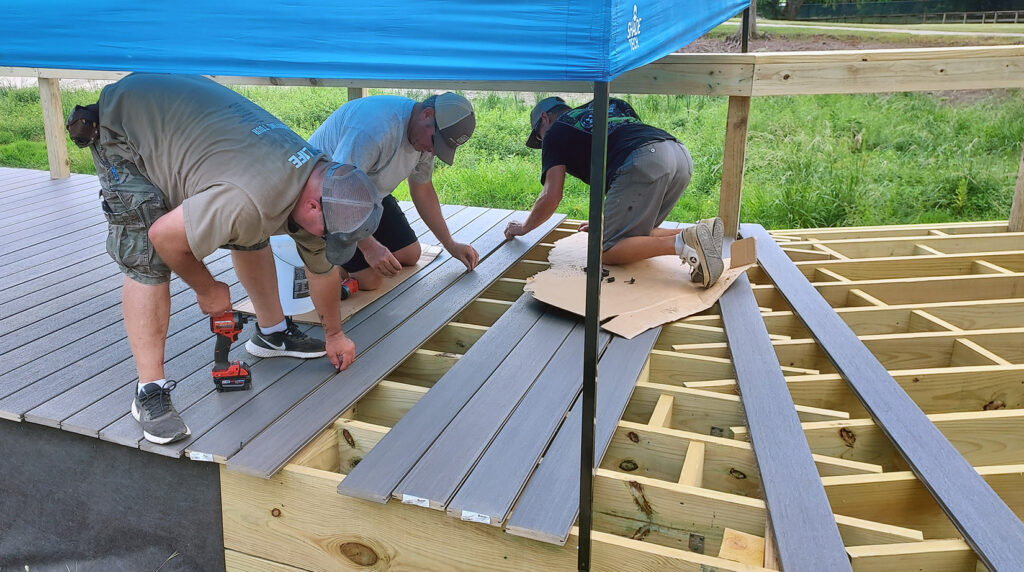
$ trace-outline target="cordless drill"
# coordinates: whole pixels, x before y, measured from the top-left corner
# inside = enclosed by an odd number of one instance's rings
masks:
[[[346,300],[359,290],[358,283],[354,278],[349,277],[342,280],[341,287],[340,300]]]
[[[217,337],[212,374],[214,383],[218,391],[226,391],[247,390],[251,388],[251,374],[247,363],[238,361],[230,362],[228,358],[231,345],[238,337],[249,318],[238,312],[228,312],[210,317],[210,329]]]

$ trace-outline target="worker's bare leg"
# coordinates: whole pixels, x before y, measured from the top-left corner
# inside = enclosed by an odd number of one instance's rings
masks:
[[[365,291],[375,290],[380,287],[384,277],[372,268],[368,268],[353,272],[350,274],[358,282],[360,290]],[[419,242],[414,242],[392,253],[403,267],[412,266],[416,264],[421,256],[421,247]]]
[[[150,285],[138,282],[125,275],[122,290],[122,309],[127,336],[132,353],[135,359],[140,383],[164,379],[164,353],[169,321],[170,307],[169,283]]]
[[[675,254],[675,236],[677,232],[660,236],[638,236],[623,238],[613,246],[603,252],[602,259],[605,264],[625,264],[662,255]]]
[[[284,321],[284,314],[280,299],[274,257],[270,246],[262,249],[252,251],[232,250],[231,255],[236,274],[252,301],[259,325],[265,328],[270,328]]]

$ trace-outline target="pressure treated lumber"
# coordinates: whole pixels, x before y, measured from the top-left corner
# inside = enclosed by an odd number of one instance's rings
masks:
[[[332,377],[251,441],[247,446],[228,460],[228,468],[267,478],[285,464],[287,460],[362,396],[382,377],[383,373],[374,369],[374,362],[392,358],[397,354],[406,355],[459,312],[466,300],[477,296],[506,269],[561,221],[563,217],[553,217],[543,225],[524,237],[502,244],[502,237],[494,237],[501,246],[484,259],[473,272],[462,274],[442,296],[434,299],[369,350],[362,360],[356,361],[346,372]],[[393,311],[402,311],[393,304]],[[392,308],[381,310],[386,313]]]
[[[760,472],[764,496],[770,515],[780,564],[786,571],[851,570],[839,531],[806,442],[776,354],[745,274],[741,274],[719,300],[722,316],[753,448]]]
[[[582,416],[582,403],[577,399],[539,466],[526,485],[506,526],[506,532],[516,535],[559,544],[566,542],[579,509],[579,479],[580,431]],[[656,327],[630,340],[614,337],[599,360],[598,369],[595,439],[595,467],[599,467],[637,380],[646,368],[647,357],[661,331],[661,327]]]
[[[1015,547],[1024,536],[1024,525],[932,424],[817,292],[805,279],[763,228],[758,225],[741,225],[741,235],[757,237],[759,244],[758,261],[820,344],[826,348],[838,371],[843,374],[866,407],[963,535],[989,569],[1002,570],[1024,569],[1024,554]]]
[[[388,501],[399,483],[471,400],[487,380],[531,330],[544,313],[543,307],[528,294],[523,294],[520,298],[427,393],[349,473],[339,486],[338,493],[383,503]],[[526,362],[514,364],[516,368],[524,366]]]
[[[1009,217],[1008,232],[1024,232],[1024,149],[1022,149],[1022,155],[1019,169]]]
[[[59,84],[59,80],[50,78],[39,78],[38,83],[43,113],[43,117],[50,176],[54,179],[63,179],[70,176],[70,163],[67,148],[63,134],[64,116],[61,103]]]
[[[725,138],[719,208],[718,215],[723,220],[725,236],[735,237],[738,231],[740,216],[748,123],[751,97],[731,96],[729,100]]]

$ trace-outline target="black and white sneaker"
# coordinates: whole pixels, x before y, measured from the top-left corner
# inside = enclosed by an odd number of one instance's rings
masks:
[[[176,381],[170,380],[162,387],[156,383],[146,383],[141,390],[137,390],[132,406],[131,411],[134,418],[141,423],[145,439],[156,444],[165,444],[180,440],[190,436],[190,431],[171,402],[170,393],[176,386]]]
[[[256,331],[245,347],[251,355],[263,358],[287,356],[306,359],[321,357],[326,354],[324,341],[309,336],[302,332],[294,322],[288,317],[286,330],[270,334],[262,334],[257,326]]]
[[[676,241],[683,244],[677,244],[677,252],[682,260],[691,266],[691,281],[701,284],[705,288],[711,287],[719,278],[724,270],[724,264],[722,258],[722,249],[724,238],[724,225],[720,218],[702,219],[694,225],[684,229]]]

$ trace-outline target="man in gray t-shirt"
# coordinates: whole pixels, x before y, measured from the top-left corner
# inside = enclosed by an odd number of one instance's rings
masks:
[[[354,258],[341,266],[359,281],[359,289],[370,290],[378,287],[383,277],[395,275],[402,267],[416,264],[420,256],[420,245],[404,214],[391,194],[403,180],[408,180],[411,198],[422,219],[446,250],[472,271],[478,261],[478,254],[472,246],[454,241],[445,222],[432,181],[434,155],[451,166],[457,147],[469,139],[475,127],[475,117],[470,101],[454,93],[447,92],[419,102],[401,96],[381,95],[355,99],[340,107],[310,136],[310,143],[330,154],[335,161],[354,165],[366,173],[375,184],[381,196],[383,208],[381,223],[374,235],[361,241]]]
[[[355,345],[342,331],[339,312],[340,274],[333,266],[350,258],[358,242],[375,230],[381,210],[374,185],[358,168],[334,163],[269,113],[237,93],[203,77],[135,73],[103,89],[97,104],[74,110],[67,127],[77,145],[91,149],[101,187],[101,204],[108,223],[107,250],[125,275],[122,291],[123,319],[138,372],[138,388],[131,409],[147,440],[163,444],[185,438],[191,433],[171,403],[170,391],[177,385],[164,374],[164,344],[169,327],[171,271],[175,272],[194,290],[201,311],[214,317],[233,310],[229,286],[215,278],[201,261],[221,246],[231,249],[236,274],[255,305],[258,329],[246,347],[260,357],[290,356],[308,358],[326,355],[337,369],[346,369],[355,358]],[[325,342],[308,337],[284,317],[279,299],[269,236],[291,234],[306,266],[311,297],[323,321]]]

